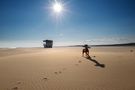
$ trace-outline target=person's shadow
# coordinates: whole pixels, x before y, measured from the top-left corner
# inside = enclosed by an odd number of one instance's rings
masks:
[[[95,66],[102,67],[100,68],[105,68],[105,64],[102,64],[98,62],[98,61],[93,59],[89,56],[88,56],[85,58],[95,63]]]

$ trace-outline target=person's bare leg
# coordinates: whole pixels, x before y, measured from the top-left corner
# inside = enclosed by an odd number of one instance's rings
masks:
[[[87,52],[88,56],[90,56],[89,53],[89,51]]]
[[[87,52],[86,51],[86,56],[89,57],[89,53]]]
[[[86,53],[87,57],[87,58],[91,59],[90,54],[89,56],[89,52]]]

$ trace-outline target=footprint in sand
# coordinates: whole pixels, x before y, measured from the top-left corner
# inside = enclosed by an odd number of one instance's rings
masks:
[[[130,52],[133,52],[133,50],[130,50]]]
[[[18,81],[17,84],[21,84],[21,81]]]
[[[59,71],[59,75],[60,74],[63,72]]]
[[[56,74],[58,74],[58,72],[53,72]]]
[[[97,56],[92,56],[95,58]]]
[[[17,81],[15,87],[14,87],[10,90],[19,90],[19,87],[16,85],[20,85],[22,82],[21,81]]]
[[[82,63],[83,62],[79,60],[78,63]]]
[[[13,87],[12,90],[18,90],[20,88],[16,87]]]
[[[47,81],[49,79],[46,77],[41,80]]]
[[[57,72],[54,72],[56,75],[59,74],[63,73],[60,71]]]

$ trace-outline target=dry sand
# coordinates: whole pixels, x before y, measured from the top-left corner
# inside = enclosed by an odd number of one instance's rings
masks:
[[[0,49],[0,90],[135,90],[135,47],[96,47],[91,49],[90,52],[91,57],[95,60],[102,64],[105,64],[105,67],[95,66],[94,62],[81,56],[81,52],[82,48],[68,48],[64,47],[66,48],[54,48],[50,49],[36,48],[29,48],[7,49]]]

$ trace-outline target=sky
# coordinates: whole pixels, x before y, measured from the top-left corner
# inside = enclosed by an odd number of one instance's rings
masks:
[[[96,45],[101,44],[105,44],[126,43],[135,42],[135,0],[0,0],[0,47],[31,47],[42,46],[42,41],[46,39],[50,39],[54,41],[54,46],[73,45],[82,44],[86,44],[86,43],[91,45],[96,44]],[[56,13],[52,10],[52,6],[55,1],[59,2],[61,3],[63,7],[63,11],[60,12],[62,13]]]

